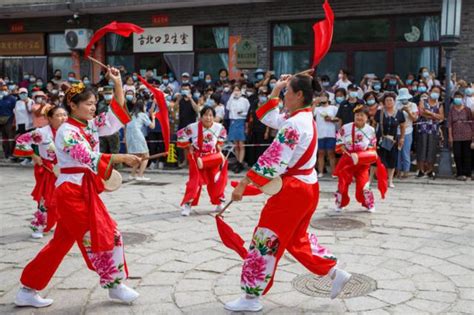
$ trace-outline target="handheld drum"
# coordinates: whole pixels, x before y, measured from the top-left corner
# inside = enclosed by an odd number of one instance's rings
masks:
[[[354,165],[369,165],[375,163],[377,160],[377,155],[376,151],[372,150],[367,150],[369,151],[364,151],[360,152],[352,153],[350,155],[353,161]]]
[[[107,192],[112,192],[120,188],[122,184],[122,177],[120,173],[116,169],[112,170],[111,175],[109,179],[104,181],[104,190]]]
[[[198,157],[196,160],[197,165],[198,169],[205,169],[214,168],[219,166],[224,163],[224,157],[222,153],[218,152],[219,153],[211,154],[202,157]]]

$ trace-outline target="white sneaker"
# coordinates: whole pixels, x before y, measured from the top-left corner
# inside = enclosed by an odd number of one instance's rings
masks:
[[[130,181],[136,180],[137,177],[135,176],[129,175],[128,178],[129,182]]]
[[[114,300],[118,300],[126,303],[130,303],[137,299],[139,297],[139,293],[123,284],[119,284],[116,288],[113,288],[109,289],[109,298]]]
[[[20,165],[25,166],[29,165],[29,163],[28,159],[24,159],[20,164]]]
[[[258,298],[247,298],[244,296],[241,297],[233,301],[226,303],[224,306],[225,309],[230,311],[237,312],[257,312],[262,310],[263,306],[260,302]]]
[[[334,209],[335,212],[340,213],[345,209],[342,207],[340,207],[336,205]]]
[[[393,183],[389,183],[389,188],[395,188],[395,185]]]
[[[214,211],[216,212],[220,212],[224,207],[222,203],[218,205],[217,205]]]
[[[370,208],[367,208],[367,210],[369,213],[373,213],[377,210],[375,210],[375,206],[374,206]]]
[[[146,177],[136,177],[136,180],[139,181],[150,181],[150,178]]]
[[[149,170],[153,170],[156,169],[156,164],[157,163],[154,162],[150,163],[150,164],[148,168]]]
[[[38,231],[34,232],[33,232],[31,236],[32,236],[33,239],[39,239],[43,238],[43,233]]]
[[[180,208],[182,209],[181,214],[183,216],[189,216],[192,210],[191,205],[187,204],[185,204]]]
[[[332,282],[332,286],[330,296],[331,299],[334,299],[341,293],[345,286],[349,281],[352,275],[349,273],[341,269],[337,269],[336,267],[333,267],[330,272],[330,276],[333,281]]]
[[[163,170],[164,168],[164,163],[163,162],[159,162],[158,165],[158,169]]]
[[[318,178],[320,178],[324,177],[324,174],[322,173],[318,173]]]
[[[18,290],[14,302],[15,305],[20,306],[31,306],[36,308],[40,308],[49,306],[53,303],[53,299],[45,299],[40,296],[39,295],[36,290],[30,289],[23,287]]]

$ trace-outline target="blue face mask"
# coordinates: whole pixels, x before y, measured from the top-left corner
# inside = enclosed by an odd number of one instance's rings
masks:
[[[133,95],[126,95],[125,97],[127,101],[132,101],[133,99]]]
[[[436,92],[432,92],[430,95],[431,99],[436,100],[438,100],[440,96],[440,94]]]
[[[380,91],[379,90],[381,89],[381,85],[377,84],[378,85],[374,85],[374,90]]]
[[[345,100],[345,97],[341,96],[339,96],[334,99],[336,99],[336,103],[340,104],[341,103]]]
[[[418,87],[417,86],[413,86],[412,89],[413,92],[417,92],[418,91]]]
[[[172,96],[171,95],[167,95],[166,98],[166,99],[168,102],[172,101]]]
[[[424,78],[428,78],[429,76],[429,72],[428,71],[424,71],[423,70],[422,75]]]
[[[407,79],[406,82],[407,85],[411,85],[413,81],[412,79]]]
[[[204,81],[207,83],[205,84],[211,84],[212,80],[208,79]]]
[[[14,90],[15,89],[15,85],[9,85],[8,88],[10,91]]]
[[[181,90],[181,94],[185,96],[186,96],[190,95],[190,91],[188,90]]]
[[[274,89],[276,85],[275,83],[270,83],[269,85],[270,89]]]
[[[174,82],[175,80],[175,78],[173,77],[169,77],[169,82]]]
[[[200,99],[198,98],[202,95],[198,92],[193,94],[194,99],[197,99],[195,100]]]
[[[256,76],[257,80],[262,80],[264,77],[264,75],[262,74],[257,74]]]
[[[453,104],[458,106],[463,105],[462,100],[462,98],[454,98],[453,100]]]
[[[19,95],[21,100],[26,100],[28,98],[28,94],[26,93],[22,93]]]
[[[354,91],[351,91],[349,94],[350,97],[353,98],[357,98],[358,96],[358,92]]]
[[[260,103],[266,103],[268,99],[267,96],[259,96],[259,99]]]
[[[370,105],[371,105],[375,104],[375,100],[373,99],[369,99],[368,101],[367,99],[367,104]]]
[[[105,100],[110,101],[112,98],[112,94],[105,94],[104,97]]]
[[[169,84],[169,80],[167,79],[163,79],[163,84],[165,85]]]
[[[472,96],[474,92],[474,89],[472,88],[466,88],[465,90],[465,94],[468,96]]]
[[[192,79],[193,82],[197,82],[199,79],[199,77],[195,76],[193,76]]]
[[[109,81],[108,84],[110,86],[114,87],[115,83],[113,81]]]
[[[89,85],[90,83],[90,81],[88,80],[84,80],[83,82],[85,85]]]
[[[135,81],[137,81],[138,77],[134,75],[133,77],[132,75],[132,79]]]
[[[397,81],[395,80],[389,80],[389,84],[392,85],[396,85],[397,83]]]
[[[419,86],[421,87],[418,87],[418,92],[423,93],[427,91],[427,87],[423,86]]]
[[[73,77],[68,77],[68,81],[70,82],[74,82],[75,80],[75,78]]]

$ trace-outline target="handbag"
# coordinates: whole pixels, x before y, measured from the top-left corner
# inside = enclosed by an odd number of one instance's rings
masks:
[[[379,143],[380,148],[384,149],[390,152],[395,144],[395,142],[394,137],[390,135],[386,135],[384,134],[383,123],[384,114],[383,110],[381,110],[380,115],[380,125],[382,136]]]

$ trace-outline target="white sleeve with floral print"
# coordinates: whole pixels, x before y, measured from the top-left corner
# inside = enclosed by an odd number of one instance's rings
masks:
[[[306,151],[310,145],[313,135],[313,119],[311,111],[306,113],[301,113],[288,119],[284,122],[274,140],[267,150],[262,154],[247,175],[253,181],[260,186],[276,177],[285,173],[288,168],[294,166],[301,157]],[[308,175],[297,175],[295,177],[306,183],[313,183],[317,182],[316,172],[313,170],[312,174]],[[311,168],[316,163],[316,150],[308,162],[300,168],[303,170]]]
[[[30,156],[34,154],[33,150],[32,145],[37,145],[39,155],[44,159],[53,161],[56,158],[55,149],[51,127],[48,124],[47,126],[33,130],[18,137],[16,141],[16,145],[14,154],[17,156]]]
[[[342,126],[339,130],[336,136],[336,146],[339,147],[344,146],[348,152],[359,152],[376,148],[376,136],[374,128],[367,124],[362,128],[360,129],[356,127],[354,133],[355,139],[352,139],[352,131],[353,123],[349,123]]]

